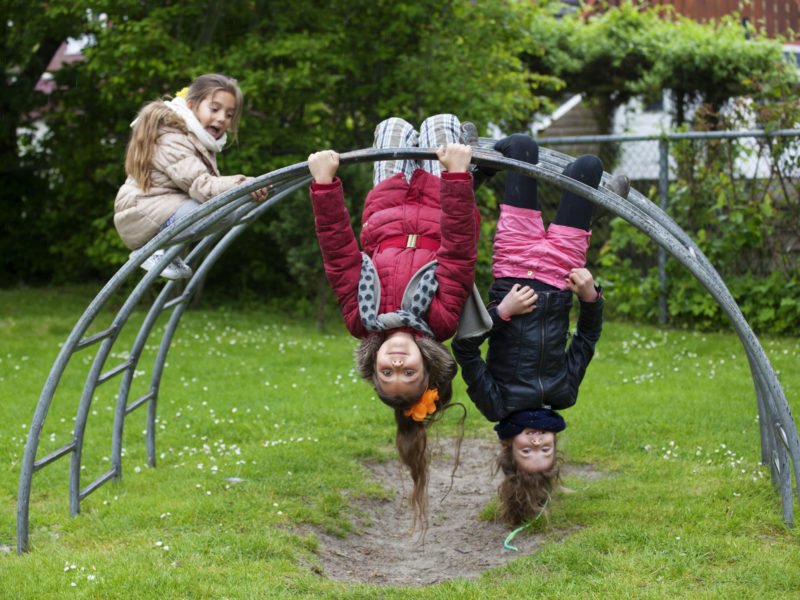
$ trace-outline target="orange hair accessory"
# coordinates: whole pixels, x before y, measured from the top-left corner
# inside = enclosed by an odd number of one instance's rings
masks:
[[[409,416],[414,420],[421,423],[429,414],[433,414],[437,408],[435,403],[439,398],[438,389],[431,390],[426,387],[425,391],[418,402],[403,412],[405,416]]]

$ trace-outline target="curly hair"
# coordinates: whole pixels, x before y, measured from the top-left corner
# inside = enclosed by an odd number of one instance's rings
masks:
[[[414,512],[413,530],[419,525],[424,533],[428,526],[427,498],[428,468],[430,460],[427,445],[427,428],[442,417],[443,410],[458,403],[452,403],[452,381],[457,372],[457,366],[447,347],[427,335],[414,339],[422,355],[425,372],[420,388],[412,394],[404,396],[393,396],[383,393],[376,371],[376,358],[378,350],[386,338],[385,334],[377,334],[364,339],[355,350],[356,365],[361,377],[371,384],[382,402],[393,409],[397,427],[395,444],[402,462],[409,468],[413,484],[409,499]],[[419,423],[403,412],[418,402],[426,387],[438,390],[437,410]],[[461,440],[459,436],[456,457],[457,466]]]
[[[511,526],[518,526],[539,514],[545,507],[555,484],[560,481],[560,469],[563,459],[557,454],[550,468],[541,472],[529,473],[519,469],[513,457],[511,445],[501,443],[501,451],[495,459],[495,473],[502,470],[504,478],[498,487],[498,512],[497,516],[500,521]]]

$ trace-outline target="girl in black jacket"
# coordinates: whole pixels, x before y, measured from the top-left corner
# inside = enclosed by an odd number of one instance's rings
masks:
[[[543,511],[559,473],[555,435],[567,426],[557,411],[574,405],[578,390],[601,333],[603,304],[602,289],[595,286],[592,274],[584,267],[594,203],[569,191],[563,191],[554,221],[545,231],[538,203],[536,179],[509,171],[494,243],[493,274],[495,279],[489,291],[490,301],[488,308],[493,324],[491,331],[483,336],[455,339],[451,344],[471,399],[486,418],[495,423],[502,450],[497,462],[506,477],[500,487],[500,519],[515,526]],[[538,160],[538,144],[528,135],[516,134],[499,141],[494,147],[507,157],[535,164]],[[600,159],[586,154],[566,167],[563,174],[597,189],[604,171]],[[568,343],[569,315],[574,293],[579,299],[580,311],[575,335]],[[479,347],[488,336],[489,344],[485,362]]]

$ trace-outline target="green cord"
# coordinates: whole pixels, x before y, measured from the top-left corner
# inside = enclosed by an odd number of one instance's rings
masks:
[[[544,504],[539,512],[536,517],[529,521],[524,525],[516,529],[510,533],[507,537],[504,542],[504,547],[514,551],[518,551],[518,548],[510,545],[510,543],[516,534],[532,525],[535,521],[539,519],[543,513],[550,499],[549,493]]]

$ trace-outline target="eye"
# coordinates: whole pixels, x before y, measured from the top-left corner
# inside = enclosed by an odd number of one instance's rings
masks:
[[[392,372],[390,369],[382,369],[381,372],[382,375],[386,376],[390,376]]]
[[[414,375],[415,373],[415,371],[410,369],[408,369],[404,371],[404,375],[405,375],[409,377]]]

